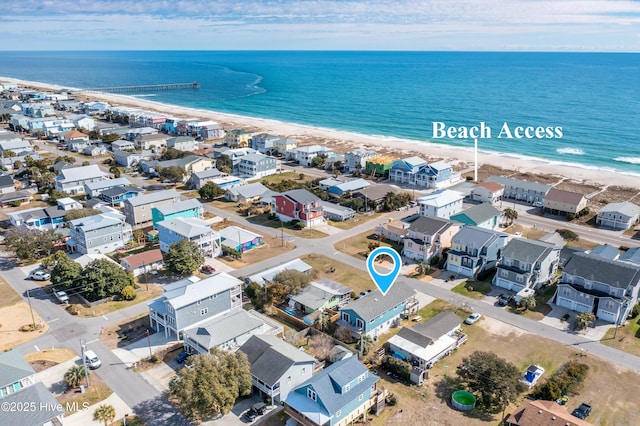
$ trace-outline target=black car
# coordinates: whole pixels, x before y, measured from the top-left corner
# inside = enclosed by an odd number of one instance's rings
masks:
[[[267,407],[265,403],[261,402],[260,402],[252,405],[251,410],[249,410],[259,415],[263,415],[266,411]]]
[[[501,306],[506,306],[512,301],[513,297],[512,295],[506,294],[502,294],[499,296],[498,303]]]
[[[589,404],[582,403],[579,407],[575,409],[572,413],[573,416],[583,420],[590,415],[591,409],[592,408]]]
[[[249,409],[244,413],[244,417],[248,422],[252,422],[257,418],[258,414],[253,411],[254,410]]]
[[[176,361],[180,364],[184,363],[185,362],[187,358],[189,358],[192,354],[188,352],[182,352],[177,356]]]

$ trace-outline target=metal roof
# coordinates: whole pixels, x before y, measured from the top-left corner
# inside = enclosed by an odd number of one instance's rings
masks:
[[[182,280],[178,282],[181,286],[176,286],[169,289],[165,288],[164,297],[167,301],[175,310],[191,304],[206,297],[224,292],[234,287],[241,285],[241,281],[225,272],[221,272],[195,282],[188,280]]]
[[[410,298],[415,295],[416,292],[406,284],[402,282],[397,281],[384,297],[378,289],[374,290],[342,307],[340,311],[347,310],[353,310],[359,317],[368,322],[401,304],[405,302]]]
[[[126,203],[128,203],[134,207],[148,204],[173,198],[179,199],[180,195],[177,191],[173,189],[168,189],[170,190],[165,190],[153,192],[125,200]]]

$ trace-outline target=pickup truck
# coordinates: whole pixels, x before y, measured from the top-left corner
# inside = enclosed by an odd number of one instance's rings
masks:
[[[54,296],[56,297],[59,302],[64,304],[69,303],[69,298],[66,292],[64,291],[59,291],[54,288],[53,291]]]
[[[591,411],[592,407],[588,404],[582,403],[579,407],[575,409],[572,413],[573,416],[583,420],[587,417],[588,417]]]

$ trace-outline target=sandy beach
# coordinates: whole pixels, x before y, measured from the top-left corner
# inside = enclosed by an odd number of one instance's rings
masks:
[[[101,93],[81,94],[82,98],[102,100],[114,105],[119,105],[160,112],[175,117],[193,117],[217,121],[225,128],[243,128],[257,132],[265,132],[298,140],[303,145],[316,143],[332,147],[337,152],[343,152],[355,148],[364,148],[389,153],[399,158],[415,155],[431,160],[444,159],[457,166],[458,170],[471,168],[475,159],[472,148],[460,148],[441,144],[372,136],[259,118],[242,116],[164,104],[130,96]],[[586,167],[572,164],[527,158],[484,151],[480,145],[478,156],[478,164],[504,169],[504,174],[517,173],[526,173],[534,175],[552,175],[569,179],[573,181],[601,186],[611,185],[640,188],[640,175]],[[21,86],[53,91],[71,88],[1,77],[0,81],[14,82]]]

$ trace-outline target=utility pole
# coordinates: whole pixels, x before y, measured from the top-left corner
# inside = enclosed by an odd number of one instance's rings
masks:
[[[36,330],[36,326],[34,314],[32,307],[29,288],[26,290],[28,301],[28,302],[31,314],[33,326],[33,330],[35,331]]]
[[[284,247],[284,224],[282,220],[282,219],[280,220],[281,224],[281,246]]]
[[[82,340],[81,341],[81,352],[85,375],[87,387],[88,390],[90,386],[89,377],[85,353],[86,349],[86,346]]]
[[[152,351],[151,347],[150,334],[148,327],[146,332],[148,341],[149,355],[150,361],[152,357]]]

